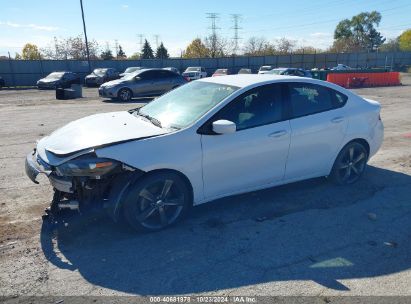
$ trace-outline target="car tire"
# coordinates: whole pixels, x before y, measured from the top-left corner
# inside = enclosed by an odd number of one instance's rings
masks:
[[[191,189],[187,183],[181,176],[176,173],[165,171],[150,173],[138,181],[133,185],[126,198],[123,208],[124,216],[129,225],[138,231],[152,232],[161,230],[171,226],[182,220],[186,216],[192,205],[192,194]]]
[[[368,152],[366,148],[363,144],[354,141],[349,143],[341,150],[336,159],[333,166],[330,176],[331,180],[335,183],[339,185],[349,185],[354,183],[358,181],[361,177],[365,170],[367,164],[368,158]]]
[[[122,88],[124,89],[120,89],[117,96],[118,99],[123,102],[127,102],[131,100],[132,96],[132,92],[131,90],[127,88]]]

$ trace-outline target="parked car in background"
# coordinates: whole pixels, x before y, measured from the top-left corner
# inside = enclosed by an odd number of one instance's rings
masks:
[[[186,78],[189,81],[195,80],[207,77],[207,73],[204,67],[188,67],[182,74],[182,76]]]
[[[128,74],[133,73],[139,70],[146,69],[145,67],[129,67],[122,73],[118,75],[121,77],[122,77]]]
[[[220,76],[224,76],[232,74],[231,73],[231,71],[229,69],[225,68],[223,69],[218,69],[213,73],[212,77]]]
[[[203,79],[182,86],[135,110],[92,115],[70,123],[40,140],[36,148],[27,155],[25,167],[28,177],[35,183],[38,173],[46,173],[55,192],[50,211],[71,208],[81,211],[103,208],[116,220],[123,218],[134,228],[149,231],[156,231],[174,224],[185,216],[192,205],[197,205],[228,196],[262,189],[306,179],[327,176],[337,184],[348,186],[358,181],[366,168],[368,160],[378,152],[383,140],[383,126],[380,116],[381,107],[378,102],[363,98],[350,91],[331,83],[307,78],[283,76],[234,75]],[[147,70],[140,73],[160,73],[169,71]]]
[[[258,74],[265,74],[271,70],[274,69],[274,66],[266,65],[265,66],[261,66],[258,72]]]
[[[5,85],[5,81],[0,75],[0,88],[4,87]]]
[[[107,97],[113,99],[117,99],[124,102],[128,101],[132,98],[135,97],[158,96],[175,88],[187,82],[182,76],[170,71],[162,69],[144,69],[127,75],[120,79],[108,82],[100,86],[99,91],[99,95],[102,97]]]
[[[167,70],[168,70],[180,75],[181,74],[179,70],[177,68],[173,67],[166,67],[162,69]]]
[[[108,81],[114,80],[119,78],[120,77],[118,72],[113,68],[98,68],[93,70],[93,72],[85,77],[85,85],[88,86],[98,86]]]
[[[312,76],[311,72],[300,68],[275,68],[265,73],[265,74],[284,75],[292,76],[305,77],[312,78]]]
[[[337,64],[337,66],[330,69],[333,70],[351,70],[354,69],[346,65],[342,64]]]
[[[243,68],[239,70],[238,73],[239,74],[252,74],[252,70],[247,68]]]
[[[44,78],[38,80],[36,84],[38,89],[49,89],[64,88],[68,88],[73,84],[81,84],[81,82],[80,77],[76,74],[72,72],[66,71],[62,71],[58,72],[53,72]]]

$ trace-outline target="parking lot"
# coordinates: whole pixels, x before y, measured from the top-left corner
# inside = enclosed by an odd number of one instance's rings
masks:
[[[385,139],[382,149],[370,162],[363,179],[355,185],[344,187],[335,186],[323,178],[316,179],[223,199],[194,208],[189,218],[177,226],[157,233],[137,234],[125,226],[115,224],[103,216],[83,219],[50,234],[42,225],[41,215],[52,199],[52,189],[44,177],[39,185],[33,184],[24,174],[24,157],[33,149],[36,140],[71,121],[95,113],[125,110],[143,105],[151,99],[139,99],[125,104],[99,98],[96,88],[83,89],[84,98],[66,101],[55,100],[53,91],[23,90],[0,90],[0,169],[0,295],[146,295],[210,294],[215,295],[304,295],[321,296],[344,295],[411,295],[411,76],[403,74],[402,79],[403,85],[398,87],[365,88],[353,90],[363,97],[378,100],[382,105],[382,118],[385,125]]]

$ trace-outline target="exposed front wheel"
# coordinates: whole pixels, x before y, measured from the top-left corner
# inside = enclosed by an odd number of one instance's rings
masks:
[[[343,185],[352,184],[358,181],[362,175],[366,167],[367,162],[368,158],[368,154],[366,148],[361,144],[357,142],[351,142],[344,147],[339,154],[334,164],[330,177],[338,184]]]
[[[124,88],[120,90],[118,94],[118,99],[121,101],[125,102],[130,101],[132,97],[132,93],[130,89]]]
[[[187,184],[178,174],[166,172],[160,172],[151,174],[139,181],[130,192],[126,200],[124,207],[124,214],[126,219],[131,226],[138,230],[153,231],[161,230],[174,224],[181,220],[191,207],[192,203],[192,199],[190,190]]]

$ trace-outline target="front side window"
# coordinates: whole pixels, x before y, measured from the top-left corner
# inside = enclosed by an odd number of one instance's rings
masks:
[[[288,85],[289,89],[289,93],[292,118],[295,118],[322,112],[337,108],[343,106],[347,100],[346,96],[329,88],[319,85],[304,83],[291,83]]]
[[[239,89],[238,87],[208,82],[195,81],[184,85],[162,96],[141,108],[140,113],[154,118],[160,122],[162,127],[175,128],[181,129],[191,125],[224,99]]]
[[[223,119],[231,121],[235,123],[238,131],[255,127],[269,124],[281,121],[283,118],[283,109],[282,86],[281,84],[273,84],[271,85],[267,85],[252,89],[234,100],[217,114],[212,121]]]

